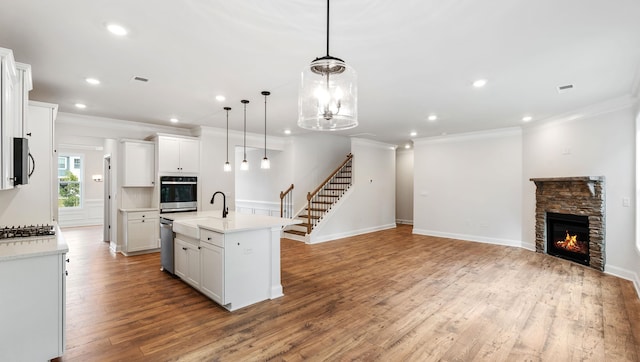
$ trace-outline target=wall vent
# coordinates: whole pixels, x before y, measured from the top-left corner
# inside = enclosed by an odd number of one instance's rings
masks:
[[[145,82],[148,82],[149,80],[150,79],[139,76],[135,76],[131,79],[135,81]]]
[[[569,85],[558,86],[557,89],[558,93],[562,94],[567,92],[573,89],[574,86],[571,84],[567,84]]]

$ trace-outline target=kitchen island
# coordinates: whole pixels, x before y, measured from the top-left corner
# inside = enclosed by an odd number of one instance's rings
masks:
[[[241,214],[232,212],[223,219],[220,211],[208,211],[188,213],[162,214],[161,217],[173,220],[174,242],[175,274],[196,289],[228,310],[233,311],[258,302],[283,296],[280,268],[280,234],[283,226],[300,223],[296,220],[260,215]]]

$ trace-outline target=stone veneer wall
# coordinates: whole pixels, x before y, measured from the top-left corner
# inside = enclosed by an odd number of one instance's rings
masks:
[[[590,267],[604,272],[605,260],[605,209],[604,176],[589,176],[587,177],[537,178],[529,179],[536,184],[536,225],[535,229],[536,239],[536,252],[546,253],[546,212],[587,216],[589,221],[589,239]]]

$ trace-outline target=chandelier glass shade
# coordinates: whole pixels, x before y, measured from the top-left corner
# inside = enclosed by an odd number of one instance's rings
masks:
[[[327,37],[326,56],[317,58],[303,69],[299,91],[298,106],[298,126],[304,129],[326,131],[335,131],[353,128],[358,125],[357,106],[357,75],[354,69],[348,65],[341,59],[329,55],[329,0],[327,0]]]

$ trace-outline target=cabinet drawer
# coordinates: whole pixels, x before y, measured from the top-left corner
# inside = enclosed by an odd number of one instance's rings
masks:
[[[135,211],[137,212],[128,212],[127,215],[127,220],[135,220],[154,219],[158,219],[160,214],[156,211],[139,211],[141,212]]]
[[[224,248],[224,234],[208,230],[202,229],[200,231],[200,240],[203,242],[218,246]]]

